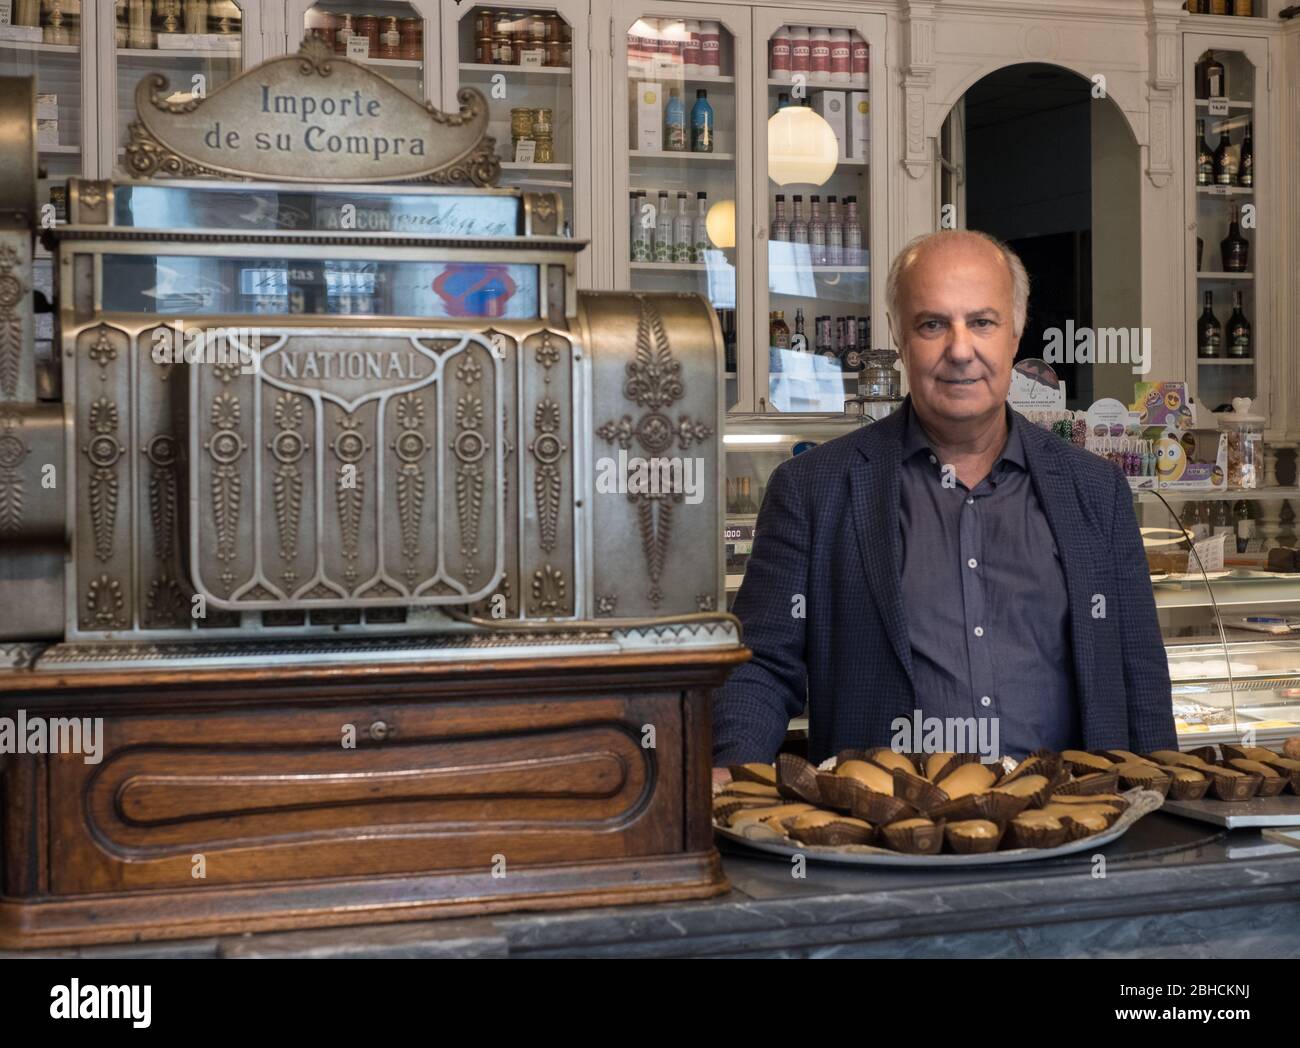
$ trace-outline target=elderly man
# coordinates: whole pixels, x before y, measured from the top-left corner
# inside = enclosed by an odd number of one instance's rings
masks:
[[[714,696],[714,766],[773,761],[792,718],[809,706],[809,755],[815,762],[848,747],[889,745],[904,731],[902,749],[954,749],[948,735],[915,736],[912,725],[978,725],[978,739],[997,738],[1000,753],[1021,756],[1037,748],[1176,749],[1167,664],[1130,491],[1116,466],[1063,442],[1011,410],[1005,400],[1028,305],[1028,278],[1018,257],[1001,242],[975,232],[947,231],[920,237],[905,248],[891,266],[887,289],[889,321],[912,391],[902,407],[887,419],[799,455],[774,471],[762,505],[752,554],[734,607],[753,655]]]

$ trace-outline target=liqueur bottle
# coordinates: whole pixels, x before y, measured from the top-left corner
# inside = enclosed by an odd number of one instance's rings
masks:
[[[684,104],[677,89],[671,89],[665,108],[663,149],[670,152],[685,152],[688,148],[688,142]]]
[[[1228,234],[1221,243],[1221,253],[1224,272],[1244,272],[1248,271],[1249,253],[1249,243],[1241,235],[1235,210],[1233,210]]]
[[[809,226],[804,214],[803,199],[801,195],[794,195],[793,200],[793,220],[791,226],[791,239],[794,243],[809,244]]]
[[[673,255],[673,245],[672,241],[673,227],[673,218],[669,204],[668,190],[661,190],[658,197],[658,207],[656,221],[654,251],[654,262],[671,262]]]
[[[805,326],[804,316],[802,308],[798,308],[796,311],[794,332],[791,339],[791,349],[800,352],[806,352],[808,349],[808,343],[805,331]]]
[[[770,345],[775,348],[788,350],[790,346],[790,330],[784,319],[784,311],[777,310],[772,313],[770,325]]]
[[[1215,184],[1221,186],[1230,186],[1235,183],[1237,174],[1237,161],[1236,156],[1232,149],[1229,132],[1226,128],[1220,135],[1217,147],[1214,154],[1214,174]]]
[[[843,228],[836,196],[830,195],[827,203],[826,240],[826,248],[825,252],[826,264],[833,266],[839,266],[843,264],[844,253],[843,236]]]
[[[1209,99],[1226,97],[1226,78],[1224,65],[1216,59],[1212,51],[1208,51],[1205,57],[1197,67],[1197,98]]]
[[[708,208],[707,193],[700,190],[697,194],[697,213],[694,221],[693,234],[693,253],[692,262],[703,263],[707,261],[707,253],[710,247],[710,241],[707,229],[707,216]]]
[[[1219,358],[1222,354],[1222,328],[1213,311],[1213,293],[1206,290],[1204,298],[1204,310],[1198,322],[1198,356],[1207,359]]]
[[[809,241],[811,248],[811,260],[813,265],[824,265],[826,261],[826,228],[822,216],[820,199],[819,195],[812,195],[811,200],[811,218],[809,224]]]
[[[1206,121],[1202,119],[1197,119],[1196,172],[1196,186],[1209,186],[1214,184],[1215,166],[1215,154],[1210,149],[1206,140]]]
[[[1248,123],[1241,147],[1237,179],[1238,185],[1245,187],[1253,187],[1253,166],[1254,162],[1253,149],[1253,121]]]
[[[1243,311],[1243,293],[1238,290],[1233,292],[1233,311],[1229,319],[1227,327],[1226,352],[1228,357],[1244,359],[1252,356],[1252,329]]]
[[[694,249],[694,221],[689,209],[687,193],[680,190],[677,195],[677,213],[674,219],[674,227],[673,240],[674,244],[673,261],[679,263],[691,263]]]

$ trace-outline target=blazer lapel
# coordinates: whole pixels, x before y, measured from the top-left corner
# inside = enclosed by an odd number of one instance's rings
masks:
[[[910,645],[902,598],[900,573],[901,553],[899,529],[900,468],[901,454],[898,436],[900,411],[864,430],[858,446],[861,456],[850,468],[850,490],[853,521],[870,591],[878,608],[889,639],[911,682],[913,673]]]
[[[1090,627],[1094,594],[1088,580],[1093,576],[1088,562],[1090,545],[1080,530],[1087,526],[1090,509],[1083,507],[1073,481],[1061,460],[1060,450],[1051,443],[1060,438],[1037,429],[1032,423],[1025,422],[1022,429],[1031,478],[1054,537],[1063,566],[1070,609],[1070,627],[1077,693],[1081,714],[1094,696],[1094,668],[1093,631]]]

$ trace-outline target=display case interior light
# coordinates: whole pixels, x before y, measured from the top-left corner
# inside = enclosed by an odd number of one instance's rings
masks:
[[[777,444],[789,442],[790,438],[784,435],[775,433],[765,434],[733,434],[723,434],[723,443],[729,445],[764,445]]]
[[[770,178],[779,185],[802,184],[821,186],[831,177],[837,166],[839,147],[835,133],[827,121],[812,109],[804,106],[790,105],[778,110],[768,121],[768,170]]]
[[[735,248],[736,244],[736,216],[734,200],[720,200],[711,205],[706,214],[706,229],[709,237],[714,246],[721,249]]]

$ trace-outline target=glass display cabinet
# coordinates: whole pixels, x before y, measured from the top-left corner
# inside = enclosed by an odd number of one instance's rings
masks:
[[[262,60],[261,11],[254,0],[122,0],[115,4],[103,3],[97,7],[101,82],[114,92],[115,104],[100,113],[100,171],[124,170],[130,123],[135,118],[137,85],[153,73],[165,77],[168,100],[178,101],[207,96],[247,66]]]
[[[817,445],[855,431],[873,420],[860,414],[807,414],[770,412],[759,414],[733,414],[728,417],[724,443],[726,463],[724,545],[728,610],[741,583],[752,544],[757,515],[771,474],[781,463]]]
[[[1187,375],[1195,377],[1197,398],[1211,410],[1237,397],[1262,395],[1270,351],[1266,337],[1269,327],[1265,306],[1270,300],[1268,222],[1257,221],[1274,189],[1266,181],[1271,147],[1265,81],[1269,43],[1264,38],[1236,35],[1189,34],[1183,38],[1189,184],[1187,193],[1189,272],[1188,347]]]
[[[586,239],[591,237],[590,119],[574,118],[580,104],[586,106],[590,90],[590,62],[582,61],[575,66],[573,55],[587,56],[588,5],[561,0],[552,4],[524,8],[466,4],[442,6],[443,109],[454,112],[456,93],[461,86],[474,87],[489,101],[489,129],[502,165],[499,185],[555,194],[564,206],[560,232]],[[580,270],[583,287],[594,282],[584,270]]]
[[[1300,493],[1297,488],[1265,487],[1248,491],[1138,493],[1136,507],[1146,543],[1154,595],[1169,662],[1176,725],[1182,746],[1239,741],[1250,732],[1261,745],[1295,734],[1300,723],[1300,573],[1275,552],[1296,541],[1283,522]],[[1200,564],[1191,554],[1184,533],[1196,540],[1206,559]],[[1222,560],[1215,546],[1222,542]]]
[[[631,290],[693,292],[705,294],[718,314],[727,347],[726,402],[729,410],[743,404],[745,386],[752,381],[746,359],[737,360],[736,345],[751,345],[751,248],[749,202],[739,185],[739,164],[750,155],[750,12],[747,8],[620,0],[614,6],[614,185],[627,187],[615,197],[615,208],[622,206],[622,222],[615,214],[614,239],[617,285]]]
[[[83,26],[80,0],[12,0],[7,24],[0,25],[0,76],[35,76],[37,80],[37,143],[40,162],[46,173],[37,190],[41,204],[53,204],[56,221],[66,220],[66,201],[62,186],[67,178],[87,172],[87,158],[94,157],[96,119],[83,119],[83,112],[92,112],[95,102],[95,54],[93,25]]]
[[[361,4],[344,0],[320,0],[312,5],[306,0],[291,0],[288,19],[290,52],[294,51],[304,35],[320,37],[333,47],[336,54],[370,66],[412,96],[423,100],[429,97],[425,42],[426,28],[436,38],[438,19],[436,4],[408,3],[401,0],[365,0]]]
[[[795,25],[790,12],[756,8],[754,16],[756,99],[754,189],[758,241],[755,255],[756,347],[767,333],[768,353],[756,352],[756,408],[786,412],[842,412],[846,396],[856,395],[870,349],[889,344],[883,321],[883,280],[872,283],[872,258],[883,259],[884,241],[872,202],[884,199],[884,138],[872,108],[872,98],[884,98],[884,17],[841,11],[799,8]]]

